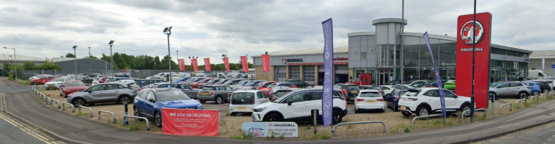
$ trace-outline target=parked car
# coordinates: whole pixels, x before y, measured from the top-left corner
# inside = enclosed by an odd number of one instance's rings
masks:
[[[297,88],[292,88],[284,86],[275,86],[277,87],[273,87],[271,91],[270,91],[268,95],[269,95],[269,97],[270,101],[274,101],[280,97],[290,92],[299,89]]]
[[[402,84],[401,81],[397,80],[393,80],[395,81],[390,81],[384,85],[393,85]]]
[[[275,87],[282,87],[297,88],[296,86],[290,83],[277,82],[277,83],[270,84],[270,85],[265,88],[259,89],[262,91],[267,95],[269,95],[271,90]]]
[[[230,110],[230,115],[234,116],[238,114],[239,113],[252,113],[253,110],[255,106],[268,102],[269,102],[268,96],[261,91],[257,90],[248,90],[244,91],[236,91],[231,94],[230,101],[229,112]]]
[[[210,85],[219,85],[219,83],[221,80],[217,78],[213,79],[212,79],[204,83],[199,83],[197,86],[197,88],[201,89],[205,86]]]
[[[451,80],[447,81],[444,85],[444,89],[451,90],[456,90],[456,80]]]
[[[84,83],[78,80],[75,80],[71,81],[66,81],[63,83],[59,89],[60,96],[64,96],[62,97],[67,98],[68,96],[69,95],[75,92],[79,92],[84,90],[88,88]]]
[[[354,109],[355,113],[360,111],[361,110],[380,110],[385,113],[385,103],[383,98],[381,94],[378,90],[360,90],[359,94],[355,97],[356,101],[354,103],[355,107]]]
[[[301,89],[293,91],[275,100],[274,102],[261,104],[262,105],[255,106],[254,111],[252,115],[254,122],[267,121],[310,121],[312,109],[319,109],[319,115],[322,116],[322,88],[313,88],[311,89]],[[346,101],[340,90],[334,89],[332,93],[333,95],[332,116],[332,120],[334,124],[340,123],[343,117],[347,115]]]
[[[299,88],[305,88],[310,86],[314,86],[311,84],[309,84],[302,80],[294,79],[289,79],[284,81],[292,84],[293,84]]]
[[[256,90],[256,85],[262,82],[265,82],[262,80],[253,80],[255,81],[250,81],[250,82],[240,87],[235,87],[235,90],[239,89],[244,90]]]
[[[550,92],[552,89],[553,88],[550,83],[552,83],[552,80],[544,81],[540,81],[536,80],[538,81],[533,81],[535,82],[540,86],[541,92],[542,93]]]
[[[388,108],[390,108],[394,111],[398,111],[398,103],[402,94],[403,95],[409,90],[407,89],[402,89],[404,90],[399,89],[395,89],[391,92],[393,93],[384,98],[386,102]]]
[[[213,85],[209,86],[205,86],[202,90],[198,92],[198,100],[202,103],[206,103],[206,101],[215,101],[216,104],[222,104],[223,102],[227,102],[229,101],[228,97],[232,95],[231,94],[233,91],[231,87],[222,85]]]
[[[100,103],[115,102],[120,103],[125,102],[132,103],[134,97],[139,89],[137,89],[135,84],[130,84],[118,82],[114,82],[112,83],[104,83],[95,85],[88,88],[80,92],[76,92],[69,95],[67,99],[67,102],[72,104],[76,106],[83,105],[83,106],[88,104],[93,105],[96,103]]]
[[[240,79],[232,79],[228,80],[225,82],[220,85],[223,85],[229,86],[237,84],[243,80]]]
[[[160,79],[136,79],[135,82],[138,86],[142,87],[150,84],[163,82],[166,82]]]
[[[198,91],[199,93],[200,89],[193,89],[193,88],[189,86],[184,84],[174,83],[173,83],[170,85],[170,83],[164,82],[165,83],[160,83],[156,84],[156,88],[171,88],[169,87],[179,89],[190,97],[194,99],[197,99]]]
[[[529,86],[530,86],[531,90],[531,95],[536,96],[538,96],[541,92],[540,86],[535,82],[528,81],[524,81],[526,82],[522,82],[525,84]]]
[[[244,85],[247,85],[245,84],[252,82],[249,80],[241,80],[241,81],[233,85],[228,85],[231,87],[235,90],[236,89],[238,89],[244,87]]]
[[[418,116],[424,116],[429,115],[433,113],[441,113],[442,109],[439,94],[439,88],[423,88],[421,89],[410,89],[403,95],[401,97],[399,101],[399,109],[404,116],[409,117],[414,113]],[[470,97],[458,96],[450,91],[448,90],[444,90],[445,110],[450,113],[460,111],[465,111],[470,110]],[[467,117],[471,114],[465,112],[464,116]]]
[[[268,86],[272,84],[277,83],[277,81],[263,81],[265,82],[261,82],[259,83],[255,86],[257,90],[261,90],[268,87]]]
[[[424,80],[408,80],[410,81],[406,81],[402,84],[404,84],[414,87],[417,85],[425,84],[428,82]]]
[[[44,85],[46,90],[59,89],[60,87],[65,81],[73,80],[75,79],[69,78],[55,78],[50,81],[45,83],[45,85]]]
[[[58,78],[61,76],[44,76],[37,79],[34,79],[30,81],[30,84],[35,85],[41,85],[46,83],[54,79],[54,78]]]
[[[516,98],[520,99],[527,98],[527,96],[531,94],[531,87],[522,83],[523,82],[503,82],[489,88],[489,94],[488,92],[489,97],[493,97],[497,98],[506,97]]]
[[[354,102],[355,98],[358,94],[360,90],[358,86],[354,84],[352,84],[338,83],[333,86],[334,89],[338,89],[342,91],[347,101],[349,101]]]
[[[203,79],[196,82],[194,82],[190,83],[190,86],[194,88],[198,88],[199,85],[203,83],[209,82],[210,81],[214,79],[206,78],[208,79]]]
[[[162,127],[163,123],[162,122],[162,108],[187,109],[198,109],[202,110],[203,108],[202,104],[193,99],[189,97],[178,89],[156,88],[154,89],[146,89],[140,92],[133,102],[133,108],[135,116],[145,116],[150,118],[154,118],[155,123],[157,127]]]
[[[387,97],[391,95],[391,93],[395,88],[393,86],[389,85],[383,85],[379,86],[380,90],[381,88],[382,90],[383,91],[385,96]]]
[[[385,96],[386,96],[384,92],[380,87],[368,85],[360,85],[359,88],[361,90],[376,90],[380,92],[380,95],[385,98]]]
[[[113,78],[109,78],[106,80],[104,81],[107,82],[118,82],[129,83],[127,84],[131,83],[135,83],[135,82],[132,78],[126,77],[115,77]]]

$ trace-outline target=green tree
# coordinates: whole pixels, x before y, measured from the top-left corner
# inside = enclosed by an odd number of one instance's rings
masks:
[[[26,70],[36,70],[37,68],[37,66],[32,62],[27,61],[27,63],[26,61],[23,65],[23,69]]]
[[[75,55],[71,53],[68,53],[64,56],[67,58],[75,58]]]
[[[46,62],[38,66],[37,65],[37,69],[48,70],[63,70],[63,68],[61,66],[51,63],[48,61],[46,61]]]
[[[99,58],[93,55],[89,56],[84,57],[86,58],[95,59],[99,59]]]

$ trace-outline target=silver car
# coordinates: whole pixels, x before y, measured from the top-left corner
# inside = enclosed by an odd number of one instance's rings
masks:
[[[527,85],[520,82],[503,82],[498,84],[492,85],[489,89],[488,97],[491,99],[493,97],[497,98],[502,97],[518,98],[521,99],[526,98],[531,92],[531,87]]]
[[[112,83],[103,83],[92,86],[80,92],[76,92],[68,96],[67,101],[69,103],[71,103],[76,106],[83,105],[83,106],[87,105],[93,105],[97,103],[115,102],[120,103],[126,102],[129,104],[133,103],[134,96],[138,93],[139,87],[135,84],[130,84],[118,82],[114,82]]]

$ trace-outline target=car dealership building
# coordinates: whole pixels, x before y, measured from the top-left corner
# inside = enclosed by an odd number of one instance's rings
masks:
[[[396,18],[384,18],[377,19],[372,22],[375,27],[375,32],[358,32],[348,33],[348,46],[334,47],[334,81],[340,83],[358,80],[359,74],[364,73],[368,73],[372,75],[372,85],[379,85],[396,80],[431,80],[435,79],[435,74],[431,57],[433,55],[437,67],[442,79],[455,78],[456,56],[457,51],[456,44],[456,36],[439,35],[429,34],[432,51],[431,56],[423,36],[424,32],[419,33],[409,32],[404,32],[403,40],[404,42],[403,50],[401,50],[401,23],[407,25],[407,21]],[[321,85],[321,79],[323,76],[323,43],[321,48],[297,49],[291,49],[268,53],[270,56],[270,72],[266,73],[262,73],[261,56],[253,56],[256,74],[256,79],[284,81],[286,79],[300,79],[312,84]],[[509,80],[516,80],[520,77],[526,77],[528,68],[529,58],[532,51],[491,43],[490,70],[492,80],[496,81]],[[471,58],[467,62],[472,63]]]

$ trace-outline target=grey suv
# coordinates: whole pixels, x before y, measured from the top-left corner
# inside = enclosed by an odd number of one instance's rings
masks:
[[[505,82],[490,86],[488,96],[490,100],[493,97],[497,98],[502,97],[510,97],[514,98],[515,97],[521,99],[526,98],[531,92],[531,88],[527,85],[520,82]]]
[[[70,94],[66,101],[75,105],[76,106],[83,105],[83,106],[88,104],[93,105],[96,103],[117,102],[118,103],[126,102],[130,104],[133,103],[133,99],[139,89],[137,85],[133,83],[131,84],[124,83],[118,82],[114,82],[112,83],[102,83],[88,88],[80,92],[76,92],[72,94]]]
[[[233,91],[233,90],[231,87],[223,85],[210,85],[212,86],[207,86],[203,87],[201,91],[199,91],[197,99],[202,103],[206,103],[206,101],[215,101],[216,104],[220,104],[224,102],[228,102],[230,97]]]

